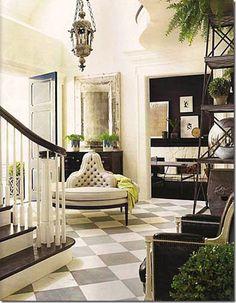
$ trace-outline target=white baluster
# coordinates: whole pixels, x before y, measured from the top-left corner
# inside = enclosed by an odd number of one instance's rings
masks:
[[[5,202],[6,206],[10,205],[10,193],[9,176],[9,125],[7,121],[6,126],[6,178],[5,195]]]
[[[51,246],[52,234],[51,224],[50,220],[52,219],[51,217],[52,215],[50,207],[51,205],[51,187],[50,168],[49,151],[47,151],[47,161],[46,159],[47,174],[46,178],[47,180],[46,195],[47,197],[46,202],[46,206],[47,224],[47,228],[46,239],[47,247],[49,247]]]
[[[58,180],[58,156],[56,152],[55,161],[55,175],[56,193],[55,197],[56,201],[56,218],[55,235],[55,245],[58,246],[60,245],[60,214],[59,201],[59,197]]]
[[[24,198],[24,171],[23,154],[23,136],[21,133],[20,138],[20,226],[25,226],[25,215]]]
[[[37,200],[37,247],[40,248],[41,246],[41,209],[40,192],[40,171],[39,158],[39,145],[37,145],[36,152],[36,172],[37,178],[36,182]]]
[[[66,243],[66,228],[65,211],[65,177],[64,160],[64,156],[62,156],[61,166],[62,184],[62,190],[61,194],[62,194],[61,200],[62,208],[62,243]]]
[[[146,250],[147,254],[146,259],[146,284],[145,301],[151,301],[153,300],[152,289],[152,272],[151,255],[151,248],[152,240],[153,240],[151,236],[146,236],[145,238],[146,246]]]
[[[4,204],[3,203],[3,183],[2,178],[3,180],[2,172],[3,168],[2,157],[2,119],[0,116],[0,205]]]
[[[13,132],[13,202],[14,200],[13,209],[13,225],[17,225],[18,223],[18,210],[16,198],[17,198],[16,191],[16,130],[14,127]]]
[[[32,141],[28,140],[28,206],[27,213],[28,223],[28,227],[32,227],[33,226],[32,219],[32,200],[31,202],[32,196],[31,188],[32,186],[32,182],[31,177],[32,179],[31,172],[31,142]]]
[[[41,214],[41,241],[43,244],[47,244],[47,247],[50,247],[51,244],[54,240],[54,236],[53,211],[52,207],[51,186],[51,180],[50,173],[51,175],[50,166],[49,152],[47,150],[47,155],[46,159],[41,159],[42,166],[41,181]]]

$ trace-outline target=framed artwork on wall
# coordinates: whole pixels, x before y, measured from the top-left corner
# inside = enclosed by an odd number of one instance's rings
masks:
[[[163,131],[167,131],[168,133],[168,128],[169,108],[169,101],[160,101],[158,102],[150,102],[150,120],[149,118],[150,124],[149,122],[150,136],[152,138],[160,138],[162,137],[162,133]]]
[[[181,138],[194,138],[192,134],[192,130],[199,127],[199,116],[197,115],[193,115],[195,116],[181,116],[180,119],[180,124]]]
[[[180,112],[182,113],[189,112],[193,112],[193,96],[181,96],[180,99]]]

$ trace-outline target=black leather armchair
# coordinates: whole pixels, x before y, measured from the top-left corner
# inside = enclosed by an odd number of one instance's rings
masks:
[[[174,275],[178,274],[180,268],[188,259],[191,253],[204,245],[211,244],[221,244],[234,241],[234,197],[231,195],[225,207],[224,213],[219,217],[201,214],[191,215],[187,215],[181,218],[181,233],[166,233],[154,234],[153,237],[146,237],[147,251],[147,256],[142,263],[139,270],[140,280],[144,283],[145,300],[164,301],[168,301],[172,300],[169,293]]]

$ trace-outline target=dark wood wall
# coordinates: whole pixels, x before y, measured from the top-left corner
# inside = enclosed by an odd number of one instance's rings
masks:
[[[179,76],[175,77],[155,78],[149,80],[150,90],[150,102],[165,101],[169,101],[169,118],[174,118],[184,116],[199,115],[199,124],[200,122],[200,108],[201,104],[202,94],[204,75],[202,73],[201,75]],[[181,96],[193,96],[193,112],[184,113],[180,113],[180,109],[179,102]],[[203,134],[208,134],[209,128],[209,122],[203,120]]]

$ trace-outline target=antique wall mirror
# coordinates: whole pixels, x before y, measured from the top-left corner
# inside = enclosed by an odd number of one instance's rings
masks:
[[[75,82],[75,109],[76,113],[75,116],[76,130],[84,136],[86,141],[97,141],[101,133],[108,132],[109,134],[116,133],[120,136],[120,73],[111,74],[83,77],[76,77]]]

